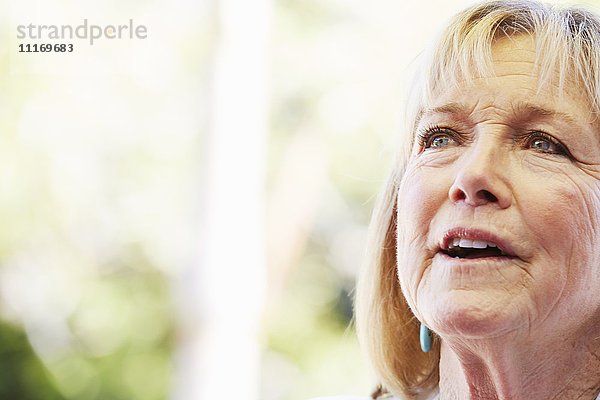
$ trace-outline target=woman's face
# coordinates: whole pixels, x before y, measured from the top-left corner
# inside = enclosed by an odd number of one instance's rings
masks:
[[[418,124],[412,156],[400,186],[398,197],[398,272],[405,297],[419,319],[439,334],[485,337],[525,330],[537,335],[546,329],[576,330],[600,310],[600,149],[597,123],[593,119],[582,88],[567,80],[561,98],[556,84],[549,82],[538,91],[538,77],[533,74],[535,55],[533,39],[519,36],[500,40],[493,46],[494,76],[461,85],[440,88],[434,102],[426,108]]]

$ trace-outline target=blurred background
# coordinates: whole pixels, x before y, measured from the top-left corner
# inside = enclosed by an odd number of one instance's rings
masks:
[[[2,0],[0,73],[0,399],[175,399],[298,400],[334,394],[368,395],[376,383],[359,351],[352,322],[352,297],[374,200],[392,160],[395,135],[401,122],[403,94],[416,56],[450,16],[469,2],[432,0],[422,2],[341,0],[152,0],[146,1]],[[17,25],[80,25],[84,19],[98,25],[135,23],[147,26],[147,39],[98,40],[93,46],[81,39],[55,41],[74,44],[74,53],[18,53],[18,44],[45,42],[16,38]]]

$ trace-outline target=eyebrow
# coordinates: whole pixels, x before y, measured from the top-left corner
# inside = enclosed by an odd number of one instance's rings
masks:
[[[518,102],[513,108],[513,115],[517,116],[526,115],[530,116],[547,117],[564,121],[570,124],[577,124],[576,119],[571,114],[551,109],[546,108],[526,102]],[[459,103],[454,103],[454,102],[422,111],[417,115],[415,126],[419,124],[423,116],[434,114],[449,114],[461,117],[470,114],[468,107]]]
[[[562,120],[570,124],[577,124],[576,119],[571,115],[567,113],[555,110],[549,109],[544,108],[539,106],[524,102],[517,104],[514,108],[516,115],[523,114],[532,114],[535,116],[539,116],[550,117],[554,119]]]
[[[444,105],[432,108],[419,111],[415,120],[414,128],[416,128],[419,124],[424,115],[439,114],[455,114],[453,115],[462,114],[466,114],[466,107],[458,103],[449,103]]]

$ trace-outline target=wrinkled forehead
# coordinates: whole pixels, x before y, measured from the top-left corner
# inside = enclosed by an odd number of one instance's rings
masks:
[[[510,75],[521,75],[522,80],[529,83],[533,80],[537,83],[531,92],[523,92],[523,98],[515,99],[515,103],[520,104],[527,103],[533,96],[546,101],[537,101],[542,105],[539,109],[550,108],[560,111],[561,100],[566,96],[577,99],[581,111],[588,114],[591,123],[597,119],[597,111],[591,94],[573,65],[557,62],[561,58],[561,54],[550,54],[536,36],[522,33],[511,36],[499,35],[495,38],[487,50],[483,48],[466,48],[456,50],[457,54],[451,57],[447,56],[444,62],[433,62],[421,88],[420,98],[414,103],[413,130],[417,126],[422,117],[430,110],[453,102],[452,95],[460,93],[464,87],[485,86],[492,78]],[[502,94],[502,87],[497,87],[496,91]],[[551,103],[556,106],[548,107]]]

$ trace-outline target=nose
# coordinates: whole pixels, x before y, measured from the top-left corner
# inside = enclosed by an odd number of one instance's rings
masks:
[[[468,150],[458,161],[459,167],[452,186],[449,191],[449,199],[455,203],[463,203],[472,206],[480,206],[488,204],[495,204],[503,209],[509,207],[512,202],[512,192],[509,186],[507,164],[499,151],[493,151],[493,145],[480,143]]]

